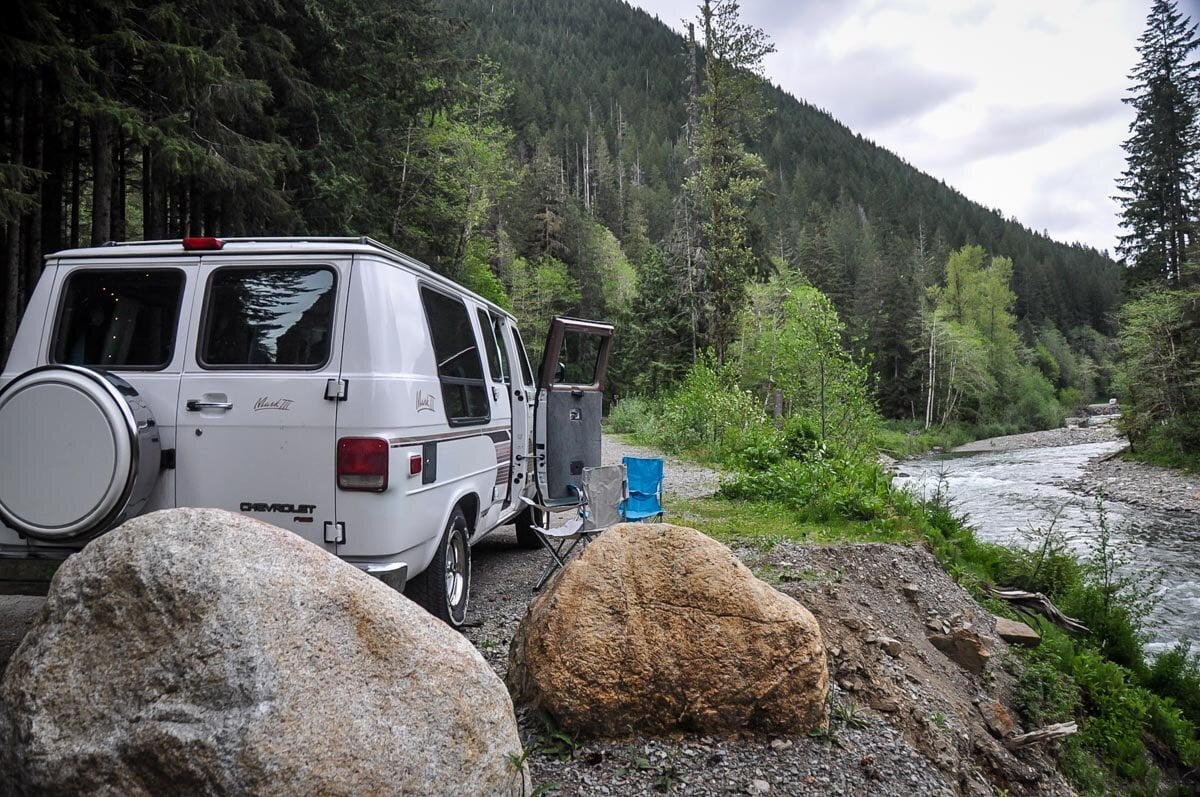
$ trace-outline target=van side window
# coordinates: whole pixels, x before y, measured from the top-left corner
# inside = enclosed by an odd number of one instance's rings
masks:
[[[510,326],[516,343],[519,357],[524,384],[529,387],[534,386],[534,381],[531,368],[528,359],[525,346],[519,332],[515,326]]]
[[[511,384],[512,373],[511,370],[501,322],[499,316],[491,315],[492,330],[492,334],[497,344],[497,350],[503,375],[503,382],[506,384]]]
[[[443,403],[449,425],[454,426],[484,423],[490,419],[490,409],[478,345],[466,306],[458,299],[423,286],[421,296],[429,326],[443,395]]]
[[[205,304],[204,323],[198,359],[203,366],[220,368],[271,367],[297,369],[319,369],[329,360],[335,295],[335,275],[331,269],[318,267],[270,268],[225,267],[211,273]]]
[[[102,368],[156,370],[164,369],[173,358],[184,277],[180,270],[74,270],[68,277],[59,311],[51,353],[51,362]]]
[[[506,364],[501,354],[501,350],[497,343],[497,339],[491,324],[489,314],[480,308],[477,312],[486,351],[486,356],[492,381],[499,383],[505,381]]]

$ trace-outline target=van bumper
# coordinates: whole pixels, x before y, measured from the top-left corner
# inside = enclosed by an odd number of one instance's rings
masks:
[[[406,584],[408,567],[406,563],[400,562],[377,562],[344,560],[352,565],[383,582],[397,591],[402,592]]]

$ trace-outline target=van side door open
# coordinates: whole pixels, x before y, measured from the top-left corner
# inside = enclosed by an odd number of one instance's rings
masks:
[[[350,276],[349,260],[277,258],[238,262],[232,258],[204,257],[198,286],[200,324],[185,358],[177,409],[177,506],[215,507],[242,513],[282,527],[335,553],[342,536],[335,515],[337,467],[336,419],[339,402],[347,394],[340,378],[342,317],[338,310]]]
[[[601,422],[607,365],[614,327],[604,323],[555,316],[551,322],[538,379],[538,392],[535,416],[535,444],[538,486],[544,506],[560,506],[576,503],[576,494],[569,485],[578,484],[585,468],[601,465]]]

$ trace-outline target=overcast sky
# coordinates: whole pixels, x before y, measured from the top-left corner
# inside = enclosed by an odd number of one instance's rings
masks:
[[[1118,229],[1114,182],[1125,166],[1121,144],[1127,137],[1133,109],[1123,103],[1151,0],[795,0],[791,2],[741,0],[742,20],[765,30],[777,49],[766,61],[766,77],[795,96],[810,102],[925,172],[942,179],[972,199],[1064,242],[1078,241],[1113,252]],[[630,0],[677,30],[696,16],[694,0]],[[1181,0],[1179,9],[1196,21],[1200,0]]]

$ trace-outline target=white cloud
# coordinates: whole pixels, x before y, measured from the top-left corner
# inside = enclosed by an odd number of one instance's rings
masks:
[[[767,76],[790,93],[830,112],[834,117],[975,200],[1063,241],[1077,240],[1111,251],[1118,231],[1114,182],[1125,164],[1121,147],[1133,112],[1123,102],[1149,4],[1132,0],[859,0],[780,3],[767,0],[743,0],[742,19],[765,29],[778,51],[767,58]],[[635,2],[679,30],[681,18],[695,16],[695,3],[676,0]],[[1180,9],[1196,18],[1200,0],[1185,0]]]

